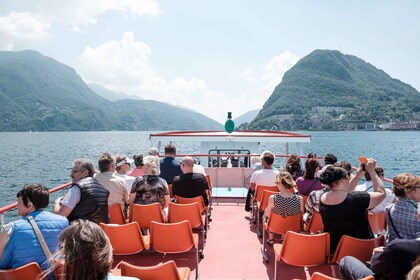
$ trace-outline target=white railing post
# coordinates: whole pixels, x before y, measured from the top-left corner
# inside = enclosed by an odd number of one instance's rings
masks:
[[[4,213],[1,213],[0,216],[0,226],[1,224],[0,230],[0,234],[3,230],[4,222]]]

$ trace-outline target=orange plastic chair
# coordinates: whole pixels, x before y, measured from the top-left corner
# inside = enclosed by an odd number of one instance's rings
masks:
[[[379,247],[384,245],[384,235],[381,235],[378,237],[370,239],[360,239],[348,236],[349,235],[343,235],[337,247],[333,257],[333,262],[339,264],[342,258],[346,256],[352,256],[358,259],[364,263],[371,260],[372,253],[374,248]]]
[[[168,188],[170,197],[171,199],[174,198],[172,186],[172,184],[168,184]]]
[[[137,222],[141,229],[150,229],[150,221],[155,221],[163,223],[165,222],[165,218],[164,218],[161,206],[159,203],[155,203],[144,205],[137,204],[133,203],[130,203],[130,207],[129,220],[131,222]]]
[[[109,206],[108,207],[108,211],[110,218],[110,223],[113,224],[125,224],[126,222],[121,206],[121,204],[117,203],[116,204]]]
[[[121,225],[115,224],[108,224],[100,223],[100,226],[103,230],[110,240],[113,250],[113,255],[129,255],[138,253],[144,250],[149,250],[150,246],[149,238],[143,236],[137,223],[138,222],[132,222],[130,223]]]
[[[200,210],[200,214],[201,212],[204,216],[205,214],[205,226],[207,229],[209,221],[209,216],[208,207],[206,207],[202,196],[197,196],[192,198],[188,198],[177,196],[175,196],[176,200],[176,203],[181,204],[190,204],[196,202],[198,203]]]
[[[313,211],[312,216],[308,224],[305,229],[305,231],[312,233],[310,234],[315,234],[319,232],[323,232],[324,226],[321,215],[319,212]]]
[[[276,213],[271,212],[268,222],[263,222],[263,241],[262,248],[263,258],[266,263],[269,259],[266,250],[266,236],[268,232],[275,234],[285,234],[289,231],[300,232],[301,228],[302,220],[302,213],[296,215],[284,217]]]
[[[302,198],[302,202],[304,206],[305,206],[308,199],[308,196],[307,195],[299,194]]]
[[[275,257],[275,262],[274,279],[276,280],[278,275],[278,265],[281,260],[287,264],[295,266],[313,266],[320,265],[328,261],[330,253],[330,238],[329,233],[325,233],[314,235],[302,234],[288,231],[285,236],[283,244],[274,244],[273,246]]]
[[[255,189],[255,193],[252,199],[251,198],[252,204],[252,215],[254,223],[256,223],[257,219],[257,213],[258,209],[257,206],[257,202],[261,202],[261,201],[264,191],[269,191],[278,192],[278,190],[277,186],[271,186],[257,185]]]
[[[121,272],[121,276],[127,276],[136,277],[143,280],[158,280],[162,279],[169,280],[185,280],[190,279],[190,269],[187,267],[177,267],[175,262],[172,260],[153,266],[146,267],[136,266],[123,261],[119,265]]]
[[[323,274],[319,272],[314,272],[311,277],[310,279],[313,280],[341,280],[338,278],[330,277],[330,276]],[[373,280],[375,279],[373,275],[366,277],[359,280]]]
[[[208,175],[205,175],[206,180],[208,185],[208,188],[206,192],[208,196],[209,203],[208,206],[209,218],[211,217],[212,203],[212,189],[213,187],[210,175],[206,174]]]
[[[270,196],[279,192],[277,191],[279,190],[275,191],[264,190],[262,197],[260,202],[257,201],[257,223],[256,230],[258,237],[262,237],[262,229],[261,231],[262,225],[262,215],[266,209],[268,205],[269,199]]]
[[[12,269],[0,269],[0,279],[3,280],[13,280],[32,279],[39,279],[37,278],[42,272],[42,271],[37,262],[32,262],[25,265]]]
[[[195,229],[200,229],[202,234],[202,246],[200,250],[200,258],[204,258],[205,241],[207,234],[205,223],[205,218],[201,215],[199,206],[197,202],[189,204],[177,204],[172,202],[169,204],[168,219],[168,223],[177,223],[185,220],[189,221],[192,228]]]
[[[151,224],[150,240],[153,247],[157,252],[166,254],[171,254],[184,253],[193,250],[195,254],[196,267],[196,279],[198,279],[199,272],[198,271],[198,243],[199,239],[198,234],[193,233],[189,221],[185,220],[178,223],[173,223],[165,224],[152,221]]]
[[[386,228],[386,217],[385,212],[373,213],[369,212],[368,215],[369,222],[371,227],[371,229],[374,235],[380,235]]]

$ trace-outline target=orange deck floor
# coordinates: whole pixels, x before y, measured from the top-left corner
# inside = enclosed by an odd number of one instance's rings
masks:
[[[199,271],[200,279],[204,280],[225,279],[274,279],[274,257],[273,250],[269,246],[268,255],[270,259],[269,263],[264,263],[260,247],[263,239],[258,238],[255,230],[255,226],[251,221],[249,212],[245,212],[243,203],[223,203],[213,203],[212,221],[208,233],[206,247],[204,253],[204,259],[200,259],[199,266]],[[123,259],[128,262],[136,265],[143,266],[155,265],[168,260],[174,260],[178,266],[189,266],[191,269],[191,279],[195,279],[194,260],[194,256],[190,253],[175,255],[164,255],[156,253],[143,252],[139,254],[128,256],[114,256],[114,265],[116,265]],[[279,275],[278,279],[286,280],[291,279],[309,279],[312,272],[319,271],[328,275],[341,278],[336,265],[324,265],[313,267],[294,267],[280,262],[278,271]]]

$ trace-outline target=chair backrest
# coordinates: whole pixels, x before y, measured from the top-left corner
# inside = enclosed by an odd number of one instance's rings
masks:
[[[261,200],[261,202],[259,204],[259,210],[261,211],[265,211],[268,205],[269,198],[270,196],[275,194],[279,192],[277,191],[273,191],[265,190],[263,193]]]
[[[372,230],[373,234],[377,235],[382,233],[385,230],[386,226],[386,217],[385,212],[373,213],[369,212],[368,215],[369,222]]]
[[[288,231],[300,232],[301,228],[302,216],[302,214],[292,215],[294,216],[288,216],[284,217],[276,213],[272,212],[271,211],[270,217],[268,221],[267,226],[268,231],[269,231],[276,234],[284,234]]]
[[[324,228],[324,224],[323,223],[321,214],[319,212],[313,211],[312,214],[312,216],[310,220],[308,225],[307,230],[308,231],[311,233],[323,232]]]
[[[170,198],[174,198],[173,192],[173,188],[172,184],[168,184],[168,187]]]
[[[338,278],[336,278],[328,276],[319,272],[314,272],[311,277],[310,279],[313,280],[341,280]],[[361,279],[359,280],[373,280],[375,279],[373,275],[371,275]]]
[[[212,183],[210,175],[206,174],[208,175],[205,175],[205,176],[209,189],[212,189],[213,185],[212,187]]]
[[[150,228],[150,223],[151,221],[164,222],[164,217],[162,211],[161,205],[158,203],[154,203],[146,205],[142,205],[138,204],[130,203],[130,215],[129,213],[130,218],[130,222],[137,222],[140,228]]]
[[[136,221],[130,223],[121,225],[115,224],[108,224],[100,223],[100,226],[104,231],[110,240],[113,250],[113,255],[126,255],[135,254],[140,252],[145,249],[148,250],[150,247],[148,240],[142,236],[140,229]]]
[[[286,264],[297,266],[314,266],[322,264],[329,258],[330,250],[330,238],[329,233],[325,233],[313,235],[304,234],[288,231],[285,236],[283,244],[274,244],[274,250],[277,261],[283,260]]]
[[[11,269],[0,269],[0,279],[3,280],[13,280],[32,279],[37,279],[37,278],[42,271],[37,262],[32,262],[17,268]]]
[[[348,236],[349,235],[343,235],[337,247],[333,257],[333,262],[339,264],[342,258],[346,256],[352,256],[358,259],[364,263],[370,260],[372,255],[373,249],[380,246],[384,246],[384,236],[382,235],[376,238],[368,239],[360,239]]]
[[[170,259],[170,261],[153,266],[146,267],[136,266],[123,261],[119,265],[121,272],[121,276],[127,276],[136,277],[143,280],[157,280],[161,279],[170,280],[180,280],[189,279],[190,269],[186,267],[178,269],[174,261]]]
[[[198,248],[198,236],[194,239],[191,226],[188,220],[184,220],[184,221],[176,223],[165,224],[152,221],[150,229],[150,241],[156,251],[162,253],[181,253],[190,251],[193,247]]]
[[[200,210],[199,204],[196,202],[188,204],[179,204],[170,202],[168,212],[168,223],[175,223],[187,220],[189,221],[192,228],[197,228],[203,226],[203,219]]]
[[[117,203],[110,206],[108,206],[108,211],[110,218],[110,223],[113,224],[124,224],[126,223],[122,209],[121,204]]]
[[[197,196],[192,198],[188,198],[177,196],[176,197],[176,203],[181,204],[190,204],[196,202],[198,203],[200,210],[200,211],[202,214],[205,210],[205,204],[202,196]]]
[[[261,201],[263,193],[267,190],[268,191],[278,192],[278,190],[277,186],[273,185],[274,186],[258,185],[256,187],[255,196],[255,200],[259,202]]]

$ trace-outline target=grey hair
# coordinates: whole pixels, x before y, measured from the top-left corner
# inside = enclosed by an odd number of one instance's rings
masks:
[[[91,161],[91,160],[84,158],[80,158],[82,159],[78,159],[74,161],[73,162],[73,166],[78,165],[80,165],[80,170],[88,170],[88,176],[92,178],[95,173],[95,170],[92,162]]]
[[[146,167],[146,172],[150,174],[144,174],[147,175],[159,175],[160,173],[160,166],[159,157],[155,156],[150,156],[150,155],[143,158],[143,163],[147,168]]]

